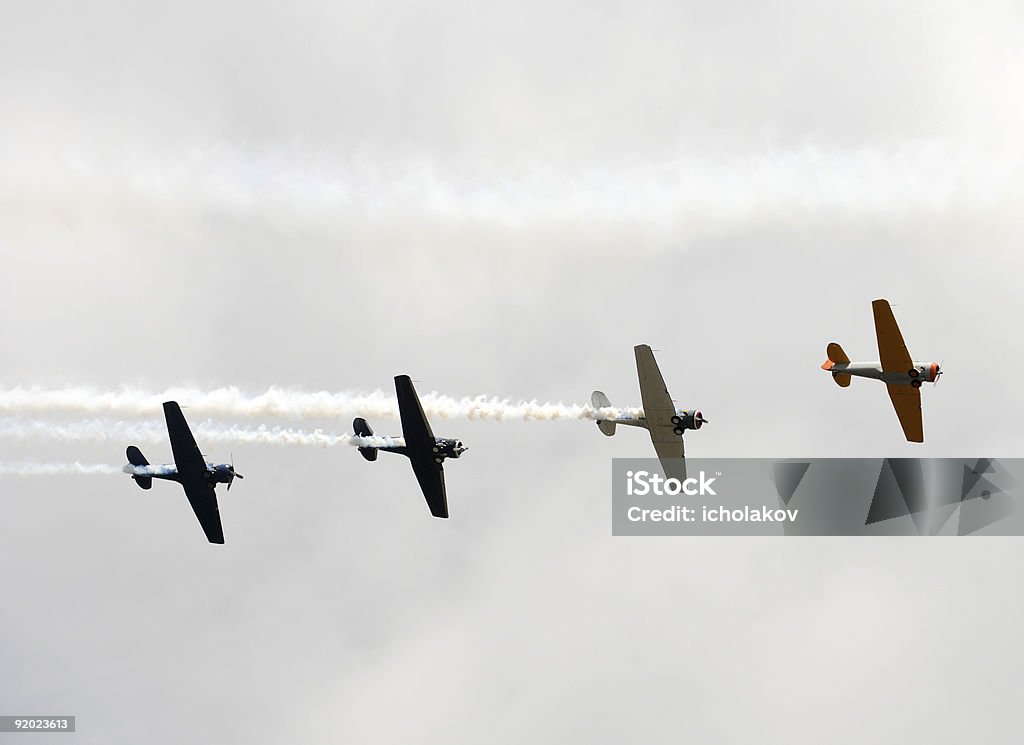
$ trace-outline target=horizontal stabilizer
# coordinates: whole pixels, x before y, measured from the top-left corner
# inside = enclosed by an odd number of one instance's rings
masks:
[[[132,478],[137,483],[139,487],[146,490],[151,489],[152,485],[152,476],[147,476],[133,475]]]
[[[150,464],[138,447],[133,445],[126,448],[126,456],[130,464],[134,466],[145,466]]]
[[[837,364],[845,364],[850,362],[850,359],[843,349],[838,343],[832,342],[827,345],[827,356],[830,361]]]
[[[595,410],[610,408],[612,405],[609,399],[603,391],[593,391],[591,398],[592,406]],[[614,435],[616,431],[616,423],[612,421],[602,420],[598,419],[597,425],[602,433],[608,436]]]
[[[362,437],[369,437],[373,435],[373,431],[365,419],[361,418],[355,418],[353,422],[353,429],[356,435]],[[361,455],[368,461],[376,461],[379,450],[375,447],[359,447],[358,449]]]
[[[851,384],[852,378],[850,374],[844,373],[833,373],[833,378],[837,384],[841,387],[847,387]]]

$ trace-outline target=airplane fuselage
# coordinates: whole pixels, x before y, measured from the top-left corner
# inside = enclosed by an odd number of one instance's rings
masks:
[[[460,440],[445,438],[435,438],[435,443],[432,449],[435,461],[440,463],[449,458],[459,458],[467,449]],[[413,457],[404,443],[404,438],[385,437],[386,444],[375,446],[376,450],[401,454],[407,457]]]
[[[887,384],[913,386],[917,381],[917,387],[924,382],[935,383],[940,372],[938,363],[930,363],[913,362],[913,368],[903,371],[883,371],[881,362],[865,362],[833,363],[829,370],[834,376],[842,374],[880,380]]]
[[[596,417],[596,421],[612,422],[617,425],[632,426],[649,429],[649,423],[643,409],[625,410],[616,410],[607,414],[599,410]],[[706,421],[700,410],[687,410],[677,408],[671,423],[681,430],[693,430],[700,429]]]
[[[171,481],[182,483],[182,478],[174,464],[151,464],[147,465],[125,465],[123,471],[131,475]],[[207,461],[206,466],[205,478],[210,483],[230,483],[232,479],[232,468],[230,464],[214,464]]]

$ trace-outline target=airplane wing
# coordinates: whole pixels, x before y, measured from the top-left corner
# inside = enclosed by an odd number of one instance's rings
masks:
[[[395,376],[395,382],[404,438],[412,466],[431,513],[434,517],[449,518],[443,469],[442,464],[435,462],[433,451],[436,441],[411,380],[407,375]]]
[[[205,459],[200,451],[178,404],[172,400],[163,404],[170,442],[175,463],[179,474],[184,475],[201,475],[206,469]]]
[[[682,436],[676,435],[670,429],[667,435],[652,429],[650,431],[653,444],[667,478],[675,478],[681,481],[687,479],[684,455],[684,445]]]
[[[224,537],[214,485],[205,481],[202,477],[198,477],[182,481],[186,496],[209,542],[216,544],[224,544]]]
[[[671,420],[676,413],[675,407],[651,349],[647,344],[634,347],[642,402],[649,432],[657,454],[666,471],[666,477],[685,479],[685,468],[681,462],[684,457],[683,437],[674,433],[675,428]]]
[[[168,431],[176,468],[188,500],[208,539],[212,543],[224,544],[224,537],[214,485],[205,479],[206,467],[205,459],[200,451],[178,404],[172,400],[163,404]]]
[[[642,402],[647,422],[652,425],[667,426],[672,429],[671,417],[675,415],[675,407],[650,347],[644,344],[634,347]]]
[[[907,440],[911,442],[924,442],[920,389],[909,386],[888,384],[887,389],[897,415],[901,424]]]
[[[884,372],[908,372],[913,366],[913,362],[891,309],[890,305],[887,300],[879,299],[872,302],[872,306],[881,365]]]
[[[411,379],[405,375],[395,376],[395,382],[403,433],[407,446],[414,449],[427,444],[432,448],[436,441],[426,417]]]
[[[443,467],[432,459],[422,458],[411,458],[412,466],[431,513],[434,517],[443,518],[449,518]]]

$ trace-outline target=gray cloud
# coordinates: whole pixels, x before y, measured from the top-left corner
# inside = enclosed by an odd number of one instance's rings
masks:
[[[1023,409],[1013,390],[1020,300],[1022,18],[1015,4],[730,4],[401,5],[303,3],[282,8],[184,2],[170,7],[49,2],[12,9],[0,27],[0,349],[0,385],[269,388],[373,392],[405,372],[441,393],[584,403],[598,386],[618,405],[639,404],[631,346],[652,344],[674,395],[713,420],[687,442],[690,453],[713,456],[1018,456]],[[452,521],[430,521],[404,462],[365,463],[351,449],[236,447],[232,455],[247,479],[222,498],[227,546],[207,547],[182,496],[166,483],[143,493],[125,476],[0,477],[2,712],[78,714],[80,742],[283,741],[674,741],[689,739],[1014,741],[1017,644],[1012,541],[700,541],[611,539],[609,458],[650,454],[643,432],[602,437],[591,422],[443,421],[434,428],[473,447],[447,469]],[[818,368],[829,340],[864,358],[875,354],[869,300],[888,297],[915,356],[945,361],[942,385],[925,391],[925,447],[906,444],[878,385],[834,386]],[[4,442],[1,462],[120,463],[125,443]],[[166,443],[146,447],[154,462],[170,459]],[[374,431],[398,435],[397,421],[381,418]]]

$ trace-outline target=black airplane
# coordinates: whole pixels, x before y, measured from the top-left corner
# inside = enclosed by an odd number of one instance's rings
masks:
[[[395,376],[395,383],[405,444],[399,444],[396,438],[381,438],[386,444],[359,447],[359,451],[367,461],[375,461],[379,450],[403,454],[409,458],[431,513],[436,518],[449,518],[443,467],[445,458],[459,458],[467,449],[460,440],[434,437],[412,382],[408,375]],[[372,437],[374,433],[364,418],[356,418],[353,423],[355,434],[364,437]]]
[[[226,483],[229,490],[234,478],[245,478],[235,471],[233,464],[215,464],[207,462],[199,449],[177,402],[169,401],[163,405],[174,461],[174,465],[151,465],[137,446],[129,446],[126,451],[129,464],[123,468],[142,489],[151,489],[153,478],[174,481],[180,483],[210,543],[221,544],[225,542],[215,490],[216,483]]]

